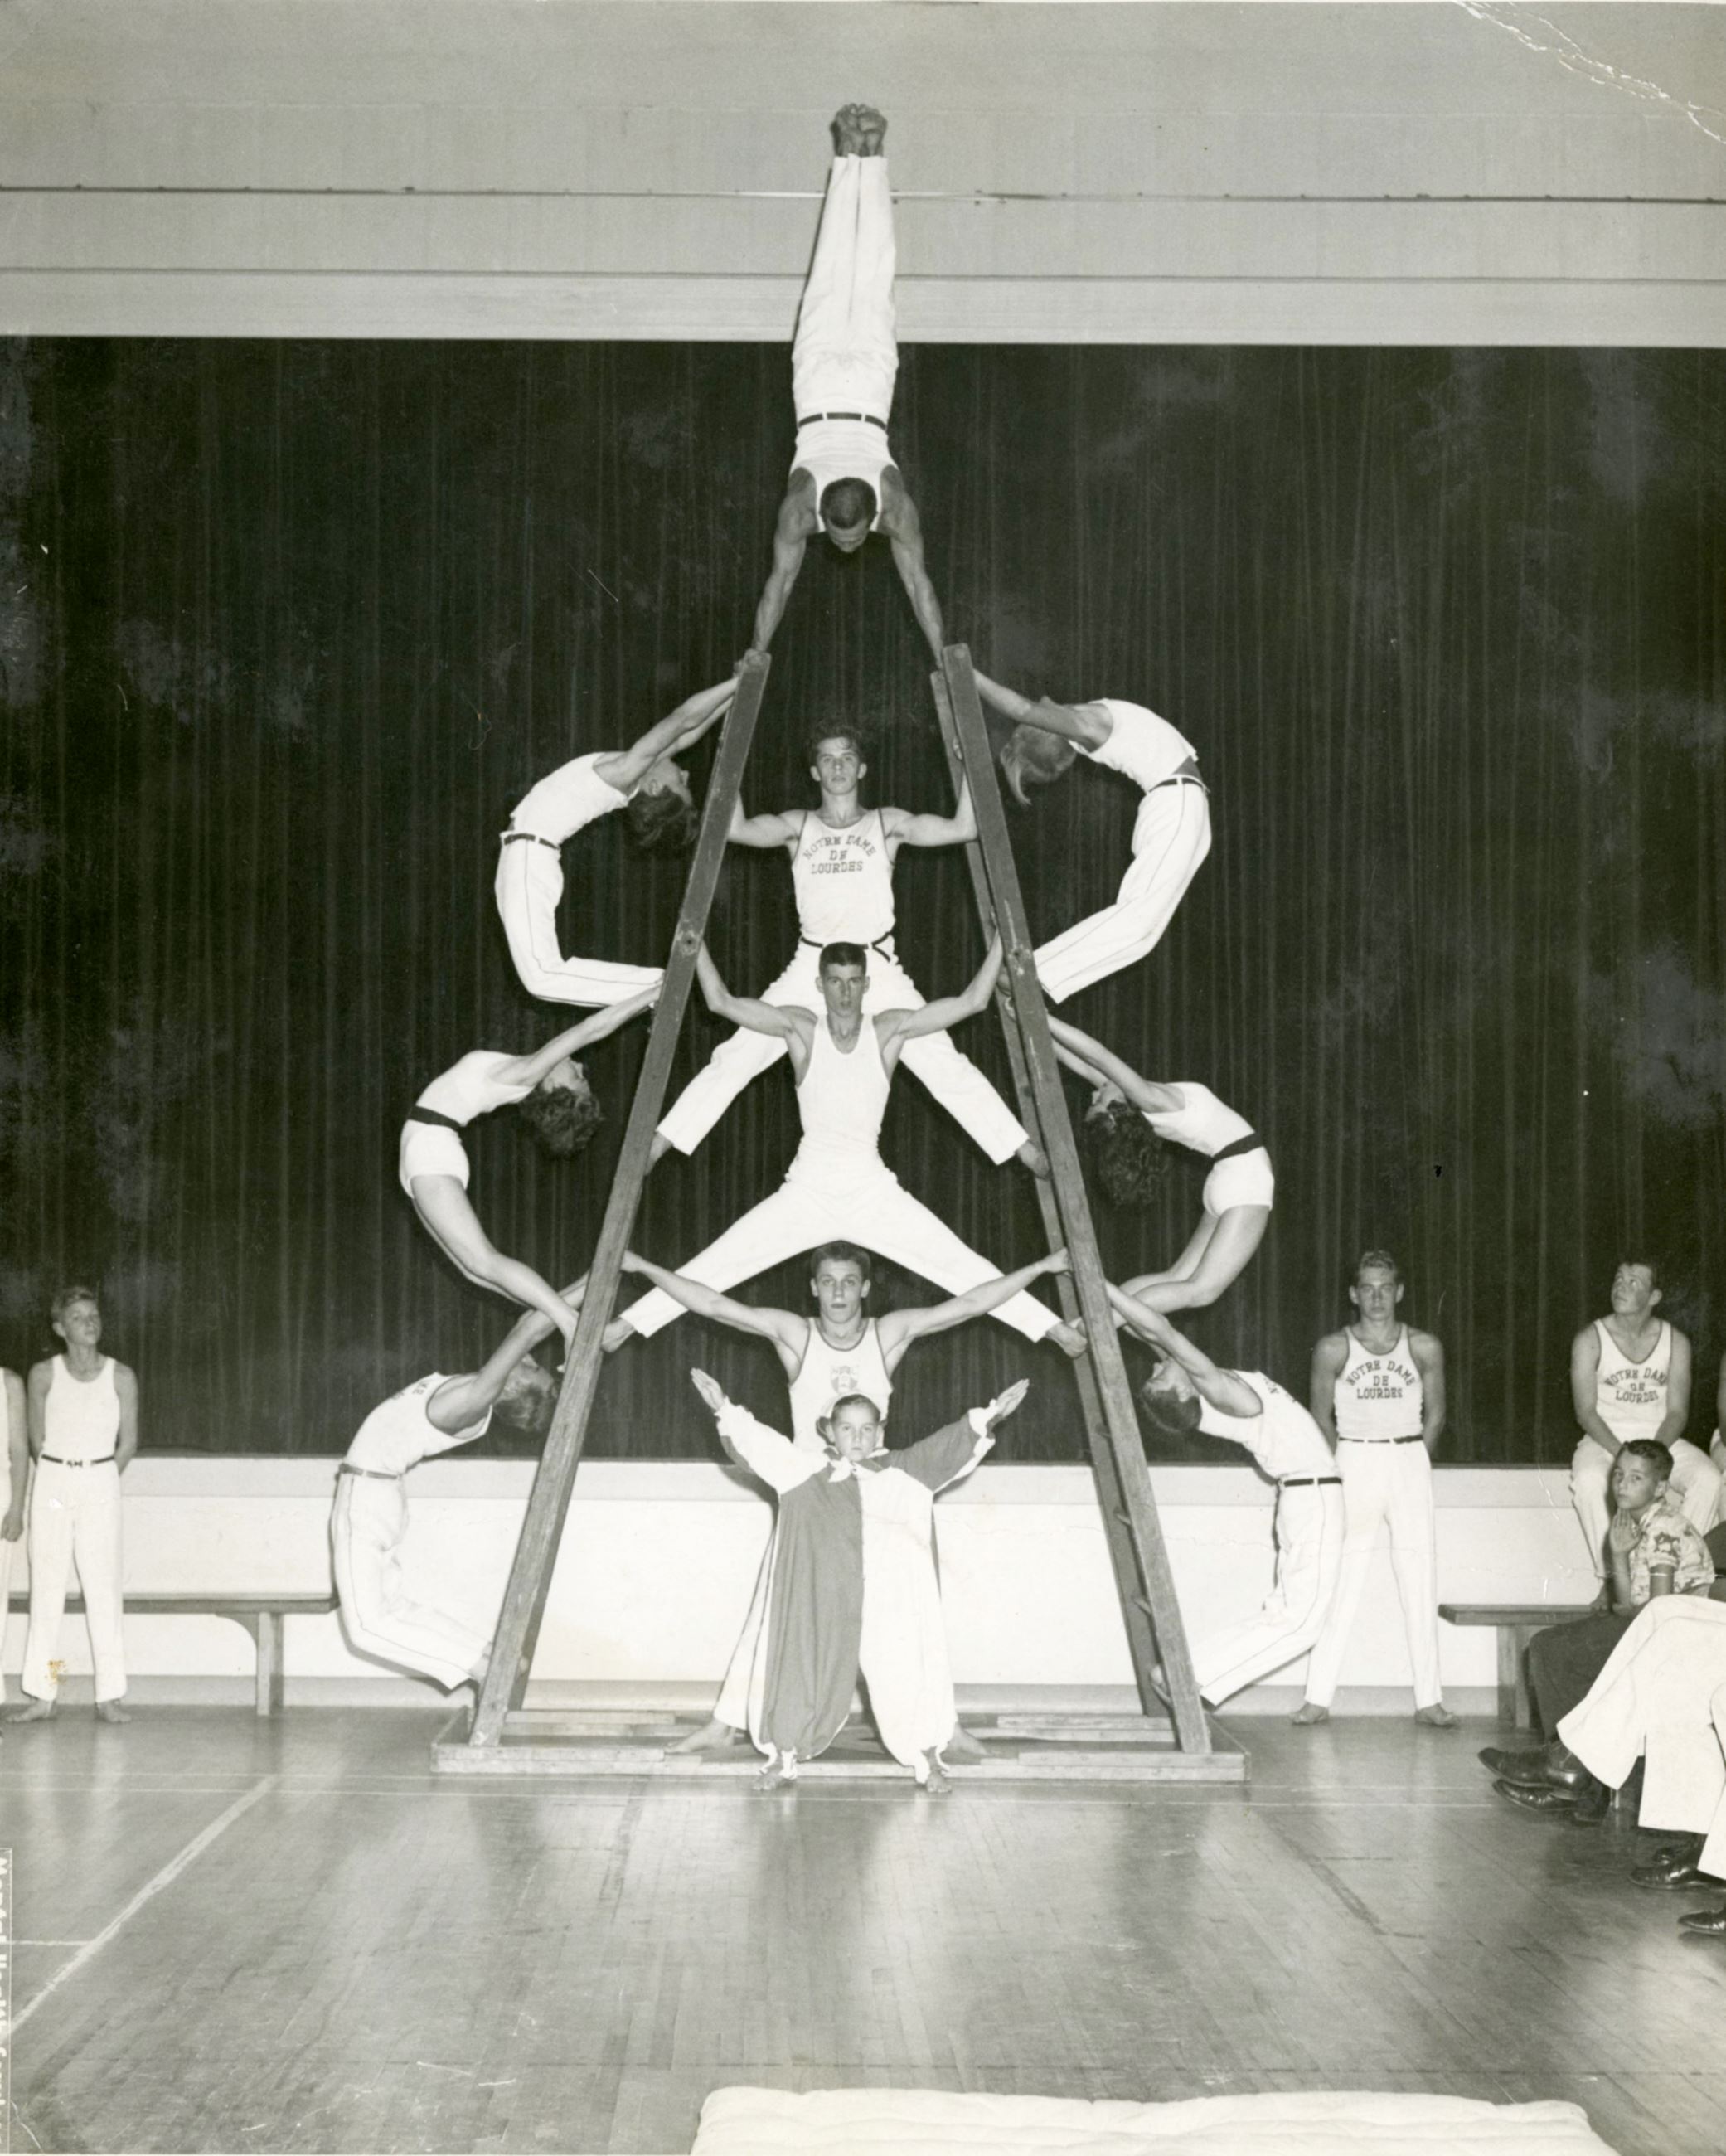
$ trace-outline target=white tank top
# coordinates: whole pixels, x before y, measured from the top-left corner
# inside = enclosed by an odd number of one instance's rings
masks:
[[[44,1409],[43,1453],[69,1460],[101,1460],[115,1453],[120,1417],[112,1358],[105,1358],[99,1376],[86,1383],[75,1378],[66,1367],[64,1355],[53,1358],[51,1378]]]
[[[1146,1111],[1146,1119],[1157,1133],[1205,1156],[1212,1157],[1238,1139],[1252,1135],[1252,1127],[1204,1085],[1192,1081],[1175,1081],[1183,1105],[1175,1111]]]
[[[499,1079],[498,1071],[515,1059],[502,1051],[471,1051],[424,1087],[415,1105],[430,1108],[464,1126],[479,1115],[523,1100],[533,1090],[532,1084],[505,1083]]]
[[[868,945],[891,935],[894,926],[892,868],[880,810],[870,809],[849,825],[837,829],[825,824],[817,812],[807,813],[791,857],[793,886],[801,936],[817,946],[843,940]]]
[[[1334,1423],[1339,1439],[1373,1440],[1420,1436],[1423,1417],[1423,1383],[1409,1348],[1407,1328],[1403,1327],[1390,1350],[1377,1353],[1365,1348],[1350,1328],[1347,1332],[1348,1358],[1336,1380],[1334,1399]]]
[[[817,1021],[808,1066],[797,1091],[803,1138],[792,1168],[814,1163],[852,1164],[879,1161],[878,1140],[889,1096],[889,1080],[876,1038],[875,1020],[866,1016],[861,1019],[858,1036],[849,1053],[837,1049],[824,1016]]]
[[[1596,1413],[1620,1441],[1655,1437],[1667,1412],[1671,1353],[1671,1327],[1662,1321],[1654,1348],[1644,1361],[1634,1362],[1622,1353],[1603,1321],[1595,1321],[1600,1350],[1595,1399]]]
[[[628,797],[597,774],[597,765],[610,752],[597,752],[576,757],[535,784],[517,804],[510,820],[511,829],[530,832],[560,844],[598,818],[627,805]]]
[[[1110,737],[1098,749],[1080,751],[1096,762],[1129,778],[1148,792],[1168,778],[1189,758],[1196,758],[1192,747],[1173,726],[1144,706],[1121,700],[1105,698],[1096,700],[1111,717]]]
[[[876,495],[877,512],[869,526],[872,531],[878,527],[882,494],[881,474],[894,460],[886,430],[865,420],[820,420],[798,429],[791,470],[806,470],[814,477],[817,513],[822,492],[833,480],[856,477],[868,484]]]
[[[346,1456],[349,1463],[379,1474],[402,1475],[424,1459],[474,1440],[484,1433],[491,1418],[490,1411],[471,1426],[455,1434],[447,1434],[431,1423],[426,1411],[428,1399],[448,1380],[447,1374],[433,1372],[392,1396],[370,1413],[356,1432]]]
[[[1235,1372],[1263,1402],[1262,1414],[1244,1418],[1231,1415],[1201,1399],[1200,1427],[1205,1433],[1242,1445],[1266,1474],[1278,1479],[1288,1476],[1334,1476],[1336,1472],[1334,1460],[1318,1424],[1307,1409],[1274,1380],[1258,1372]]]
[[[829,1345],[814,1320],[810,1321],[808,1342],[803,1360],[790,1386],[794,1444],[800,1450],[821,1453],[826,1449],[815,1423],[828,1415],[837,1400],[853,1393],[868,1397],[885,1416],[893,1389],[879,1342],[877,1322],[868,1321],[858,1342],[842,1349]]]

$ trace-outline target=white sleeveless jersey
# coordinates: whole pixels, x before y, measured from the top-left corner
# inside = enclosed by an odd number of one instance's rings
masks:
[[[824,1443],[816,1426],[817,1419],[827,1418],[837,1399],[856,1393],[869,1398],[885,1416],[893,1389],[880,1344],[877,1322],[872,1319],[866,1325],[860,1340],[848,1348],[834,1348],[827,1342],[815,1321],[809,1322],[809,1337],[803,1360],[790,1386],[794,1445],[801,1451],[824,1453]]]
[[[1603,1321],[1595,1321],[1600,1351],[1595,1407],[1601,1419],[1620,1441],[1655,1437],[1667,1410],[1671,1348],[1671,1327],[1662,1321],[1652,1353],[1640,1363],[1625,1356]]]
[[[882,503],[882,472],[894,462],[886,430],[865,420],[824,419],[798,427],[791,470],[807,470],[814,479],[816,510],[827,487],[837,480],[854,477],[866,482],[876,495],[877,511],[869,528],[878,529]]]
[[[1170,1139],[1206,1157],[1212,1157],[1232,1142],[1252,1134],[1252,1127],[1206,1086],[1195,1081],[1176,1081],[1183,1105],[1173,1111],[1146,1111],[1146,1119],[1160,1136]]]
[[[428,1084],[418,1096],[416,1105],[431,1108],[464,1127],[478,1116],[523,1100],[533,1089],[532,1085],[500,1081],[499,1071],[516,1059],[502,1051],[478,1050],[469,1052]]]
[[[426,1458],[479,1438],[489,1426],[490,1411],[469,1428],[454,1434],[445,1433],[429,1422],[427,1402],[448,1379],[447,1373],[431,1373],[374,1408],[358,1430],[345,1456],[350,1464],[376,1474],[402,1475]]]
[[[894,924],[892,870],[880,810],[871,808],[850,824],[837,829],[824,824],[817,812],[807,812],[791,859],[794,893],[802,937],[817,946],[843,940],[868,945],[892,934]]]
[[[848,1053],[838,1050],[825,1018],[816,1024],[808,1066],[798,1088],[797,1104],[804,1136],[793,1166],[850,1168],[879,1164],[878,1140],[889,1096],[889,1080],[877,1040],[874,1019],[866,1016],[860,1020],[858,1037]]]
[[[1107,740],[1096,749],[1081,749],[1092,761],[1124,774],[1148,792],[1160,784],[1196,754],[1190,742],[1173,726],[1145,707],[1123,700],[1104,698],[1096,700],[1109,715],[1112,730]]]
[[[1335,1383],[1333,1409],[1339,1439],[1372,1441],[1421,1435],[1423,1417],[1423,1382],[1410,1349],[1407,1328],[1403,1327],[1390,1350],[1377,1353],[1365,1348],[1350,1328],[1347,1333],[1349,1355]]]
[[[100,1374],[89,1383],[80,1382],[68,1369],[63,1355],[53,1358],[51,1378],[44,1407],[43,1451],[63,1460],[100,1460],[114,1455],[120,1429],[120,1412],[111,1358],[105,1358]]]
[[[1206,1434],[1242,1445],[1266,1474],[1278,1480],[1288,1476],[1334,1476],[1335,1462],[1321,1430],[1309,1412],[1278,1383],[1260,1372],[1239,1371],[1233,1373],[1242,1378],[1262,1402],[1262,1413],[1252,1417],[1236,1417],[1201,1399],[1199,1427]]]
[[[597,819],[626,806],[629,797],[597,774],[597,765],[612,752],[596,752],[574,758],[535,783],[516,806],[510,820],[511,829],[531,832],[543,839],[561,844]]]

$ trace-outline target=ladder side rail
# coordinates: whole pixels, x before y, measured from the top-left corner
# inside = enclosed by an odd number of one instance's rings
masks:
[[[1029,937],[1023,901],[968,649],[953,644],[943,651],[943,665],[978,822],[980,844],[1006,946],[1005,970],[1026,1055],[1106,1418],[1119,1481],[1181,1748],[1195,1754],[1209,1753],[1208,1726],[1195,1680],[1165,1542],[1156,1512],[1131,1394],[1118,1339]]]
[[[771,661],[745,660],[734,703],[726,717],[706,796],[700,829],[624,1137],[553,1420],[537,1468],[468,1742],[470,1748],[497,1744],[509,1710],[521,1702],[543,1616],[599,1376],[603,1333],[611,1318],[622,1268],[647,1173],[651,1147],[694,975],[695,956],[705,928]]]
[[[1157,1661],[1155,1640],[1141,1591],[1141,1573],[1111,1447],[1096,1373],[1088,1353],[1074,1363],[1074,1376],[1140,1704],[1145,1714],[1160,1719],[1166,1710],[1151,1676]],[[1011,1014],[1011,1004],[1004,983],[996,993],[1020,1119],[1041,1143],[1042,1130],[1022,1040]],[[955,798],[965,774],[945,682],[938,671],[930,679]],[[965,849],[985,939],[996,934],[996,917],[979,843],[972,839]],[[1034,1178],[1048,1249],[1062,1248],[1065,1233],[1050,1180]],[[1078,1296],[1070,1274],[1054,1281],[1063,1317],[1070,1322],[1081,1315]]]

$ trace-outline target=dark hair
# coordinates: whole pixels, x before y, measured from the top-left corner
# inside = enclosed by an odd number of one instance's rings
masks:
[[[1648,1462],[1655,1467],[1661,1480],[1670,1481],[1674,1459],[1671,1450],[1665,1444],[1653,1439],[1637,1439],[1624,1442],[1620,1448],[1621,1455],[1629,1455]]]
[[[1178,1397],[1156,1390],[1153,1378],[1146,1380],[1140,1388],[1139,1400],[1149,1419],[1165,1435],[1185,1437],[1199,1430],[1203,1404],[1196,1393]]]
[[[1031,806],[1025,788],[1027,783],[1048,784],[1063,776],[1076,760],[1078,752],[1072,741],[1037,726],[1021,723],[1015,729],[1000,751],[998,761],[1016,798],[1022,806]]]
[[[1646,1256],[1621,1255],[1615,1263],[1615,1270],[1628,1266],[1639,1267],[1648,1271],[1651,1276],[1651,1290],[1662,1290],[1664,1283],[1662,1270],[1658,1263],[1652,1258]]]
[[[848,531],[873,520],[878,506],[876,493],[868,482],[853,475],[832,480],[821,492],[817,506],[821,519]]]
[[[1388,1270],[1399,1286],[1404,1285],[1400,1267],[1391,1253],[1381,1249],[1371,1249],[1361,1253],[1355,1268],[1352,1281],[1358,1283],[1362,1274],[1369,1269]]]
[[[63,1321],[70,1307],[76,1302],[87,1301],[100,1311],[100,1299],[95,1291],[86,1286],[75,1284],[60,1288],[54,1296],[50,1307],[51,1322],[57,1324]]]
[[[825,1420],[831,1422],[843,1409],[854,1405],[859,1405],[869,1410],[878,1423],[884,1423],[885,1416],[882,1409],[868,1396],[858,1392],[842,1396],[833,1403]]]
[[[856,1265],[865,1284],[872,1281],[873,1260],[871,1253],[843,1240],[825,1243],[812,1252],[810,1260],[811,1278],[814,1277],[824,1260]]]
[[[848,942],[835,942],[824,946],[819,952],[817,969],[818,976],[837,966],[857,966],[867,968],[867,952],[862,945]]]
[[[869,762],[869,745],[864,734],[853,726],[835,724],[811,729],[805,734],[803,744],[806,764],[812,767],[816,764],[818,749],[824,742],[842,741],[850,744],[861,762]]]
[[[669,855],[686,851],[694,844],[699,824],[699,815],[694,804],[675,791],[662,788],[652,791],[638,790],[628,800],[624,815],[632,839],[643,852]]]
[[[1170,1163],[1167,1145],[1141,1113],[1122,1100],[1087,1114],[1083,1124],[1084,1140],[1094,1171],[1111,1203],[1120,1207],[1148,1204],[1158,1189]]]
[[[501,1397],[494,1409],[494,1418],[511,1430],[542,1440],[549,1433],[559,1397],[559,1389],[554,1384],[517,1389]],[[544,1367],[530,1357],[544,1376]]]
[[[518,1106],[519,1112],[528,1123],[538,1144],[556,1158],[571,1158],[589,1142],[603,1116],[603,1109],[590,1090],[561,1086],[553,1087],[543,1080]]]

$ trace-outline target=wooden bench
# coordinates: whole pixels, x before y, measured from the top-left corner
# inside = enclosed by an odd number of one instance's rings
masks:
[[[339,1607],[334,1594],[264,1594],[128,1591],[124,1597],[125,1611],[131,1614],[206,1614],[231,1619],[253,1635],[256,1648],[255,1712],[263,1717],[274,1714],[282,1704],[283,1668],[282,1654],[283,1620],[286,1615],[327,1614]],[[29,1595],[24,1592],[11,1594],[9,1607],[13,1613],[28,1613]],[[68,1614],[82,1614],[85,1608],[82,1596],[69,1596],[64,1605]]]
[[[1520,1730],[1534,1727],[1526,1667],[1526,1650],[1534,1634],[1550,1625],[1565,1624],[1595,1613],[1596,1604],[1439,1604],[1439,1616],[1461,1627],[1494,1626],[1497,1630],[1498,1718]]]

